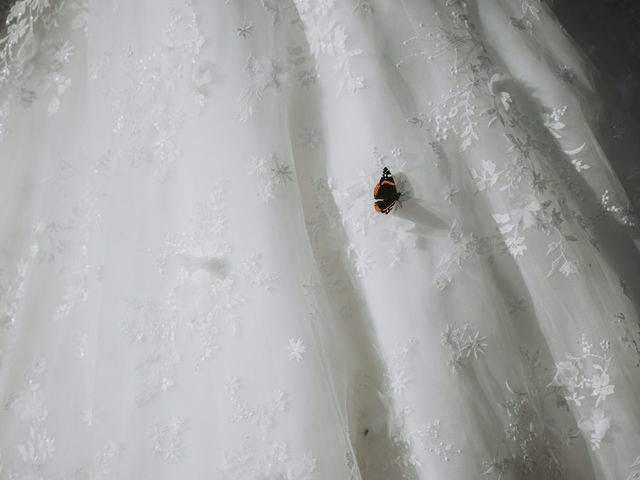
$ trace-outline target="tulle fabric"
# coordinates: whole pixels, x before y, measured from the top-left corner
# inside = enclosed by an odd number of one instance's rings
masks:
[[[55,24],[38,23],[14,64],[32,66],[18,81],[6,81],[1,165],[0,338],[0,478],[109,478],[334,480],[515,478],[620,479],[639,475],[640,436],[639,261],[636,224],[630,208],[637,186],[637,130],[598,83],[596,74],[545,7],[533,1],[214,1],[60,2]],[[390,169],[404,195],[390,216],[374,213],[372,191],[385,165]],[[73,54],[52,69],[41,54],[68,42]],[[25,85],[36,93],[29,106],[24,103]]]

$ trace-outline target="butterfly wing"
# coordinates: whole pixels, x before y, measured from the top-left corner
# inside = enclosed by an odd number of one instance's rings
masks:
[[[374,204],[374,208],[377,212],[387,214],[391,211],[394,206],[396,202],[396,200],[388,201],[380,200],[382,201],[378,201]]]
[[[377,212],[388,214],[395,204],[399,196],[395,182],[388,169],[384,168],[382,176],[374,188],[374,199],[376,200],[374,207]]]

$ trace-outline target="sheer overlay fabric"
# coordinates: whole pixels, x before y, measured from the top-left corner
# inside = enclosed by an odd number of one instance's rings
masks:
[[[640,202],[639,130],[600,83],[597,74],[545,6],[533,0],[19,0],[11,6],[0,51],[0,479],[432,480],[509,479],[640,479],[640,258],[634,205]],[[387,166],[403,195],[389,215],[375,212],[372,191]]]

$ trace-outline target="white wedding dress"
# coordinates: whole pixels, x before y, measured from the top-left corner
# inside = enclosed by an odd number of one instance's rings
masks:
[[[351,480],[599,479],[640,479],[640,234],[632,205],[640,203],[640,152],[637,127],[627,118],[545,5],[533,0],[21,0],[13,3],[0,44],[0,479]],[[402,201],[388,216],[374,212],[372,191],[387,166],[398,183]]]

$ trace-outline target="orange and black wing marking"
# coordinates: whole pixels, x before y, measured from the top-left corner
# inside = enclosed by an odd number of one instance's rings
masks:
[[[400,196],[399,192],[397,190],[396,184],[389,170],[385,167],[383,170],[383,174],[378,183],[374,188],[374,197],[375,201],[374,206],[375,210],[380,213],[388,214],[393,208]]]

